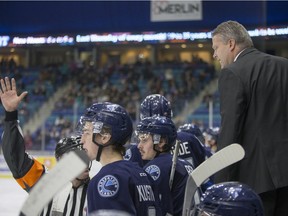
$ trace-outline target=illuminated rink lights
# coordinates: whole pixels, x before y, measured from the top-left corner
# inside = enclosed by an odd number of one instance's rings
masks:
[[[248,32],[251,37],[264,36],[271,36],[284,35],[288,35],[288,27],[284,28],[280,28],[274,29],[270,28],[264,29],[264,28],[252,30],[248,31]]]
[[[147,32],[135,34],[129,32],[119,33],[93,34],[79,35],[81,34],[74,35],[54,36],[50,36],[46,37],[44,36],[39,37],[35,36],[21,37],[18,36],[12,37],[6,35],[4,36],[0,36],[0,47],[14,46],[21,45],[41,45],[58,44],[73,45],[77,43],[113,43],[134,42],[138,43],[145,42],[161,43],[165,42],[190,41],[205,39],[211,39],[212,35],[211,31],[207,32],[158,32],[160,33],[152,32]],[[282,27],[280,28],[259,28],[252,30],[247,30],[251,37],[268,36],[279,36],[288,35],[288,27]]]
[[[0,47],[3,47],[8,46],[8,41],[9,43],[10,37],[8,36],[0,36]]]
[[[31,36],[23,38],[18,37],[14,37],[12,41],[12,44],[15,45],[34,44],[70,44],[74,42],[74,38],[66,35],[67,36],[60,36],[54,37],[50,36],[46,37],[33,37]]]

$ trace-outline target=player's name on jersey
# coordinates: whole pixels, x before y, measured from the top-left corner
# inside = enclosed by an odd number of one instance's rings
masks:
[[[154,193],[152,187],[149,185],[137,185],[137,189],[139,194],[139,198],[140,202],[147,201],[155,201]]]

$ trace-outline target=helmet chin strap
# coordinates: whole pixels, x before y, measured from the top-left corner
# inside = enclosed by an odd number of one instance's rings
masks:
[[[100,162],[100,157],[102,153],[102,151],[104,147],[104,146],[97,143],[94,143],[99,147],[97,152],[96,161]]]
[[[166,143],[163,147],[162,151],[158,151],[160,150],[155,148],[156,147],[154,144],[153,149],[156,153],[155,158],[159,156],[160,154],[164,152],[168,152],[169,151],[169,147]]]
[[[156,151],[156,153],[155,158],[159,156],[161,152],[160,151]]]
[[[99,162],[100,162],[100,158],[102,153],[103,148],[109,146],[111,143],[108,142],[106,145],[103,145],[96,142],[96,133],[93,133],[93,137],[92,139],[93,143],[97,145],[98,147],[97,155],[95,160]]]
[[[159,156],[161,152],[155,148],[155,144],[153,147],[153,149],[156,153],[155,158]]]
[[[166,143],[161,147],[163,148],[158,147],[160,146],[158,145],[162,143],[162,140],[161,142],[162,138],[160,140],[160,137],[158,137],[154,134],[154,136],[152,136],[153,143],[154,145],[153,144],[153,149],[156,153],[155,158],[159,156],[160,154],[164,152],[168,152],[169,151],[169,147]],[[157,150],[155,143],[156,144],[157,144],[158,149]],[[154,137],[155,135],[156,137]],[[156,139],[156,143],[155,142]],[[161,151],[159,150],[161,149]]]
[[[80,185],[78,187],[84,184],[89,182],[90,181],[90,177],[88,177],[84,179],[76,178],[76,180],[80,182]]]
[[[92,166],[92,161],[90,161],[89,164],[88,170],[90,171]]]

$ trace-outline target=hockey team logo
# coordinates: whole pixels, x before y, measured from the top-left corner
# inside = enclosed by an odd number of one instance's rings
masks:
[[[125,154],[124,159],[125,160],[130,160],[132,156],[132,154],[131,149],[128,149]]]
[[[111,197],[118,193],[119,187],[119,183],[116,177],[115,177],[111,175],[105,175],[98,183],[98,190],[99,194],[103,197]]]
[[[159,167],[155,165],[151,165],[149,166],[144,170],[150,175],[155,182],[160,176],[160,172],[161,174]]]

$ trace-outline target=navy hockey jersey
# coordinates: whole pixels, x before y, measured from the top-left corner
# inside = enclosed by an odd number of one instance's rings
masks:
[[[88,203],[88,214],[92,213],[98,210],[109,209],[117,210],[126,212],[131,215],[144,216],[148,216],[161,215],[161,211],[159,203],[159,195],[154,190],[150,178],[140,166],[136,163],[124,160],[120,160],[103,166],[99,173],[94,176],[90,182],[87,195]]]
[[[172,163],[172,154],[164,153],[155,158],[149,162],[144,166],[145,171],[151,176],[154,181],[155,185],[159,189],[161,207],[163,215],[169,214],[174,216],[178,216],[182,215],[182,211],[184,199],[185,191],[186,184],[189,173],[193,171],[193,168],[191,164],[185,160],[178,158],[172,187],[171,191],[169,185],[169,181]]]
[[[126,151],[124,156],[124,160],[135,162],[137,162],[138,163],[140,167],[142,167],[148,162],[147,160],[143,160],[141,156],[140,152],[136,144],[131,144],[131,145]]]
[[[189,133],[185,132],[177,132],[177,140],[180,141],[180,145],[179,152],[178,156],[184,159],[185,159],[192,164],[195,168],[203,162],[206,158],[206,153],[203,144],[193,135]]]
[[[196,136],[190,133],[184,132],[177,132],[177,140],[180,141],[180,145],[179,152],[178,156],[186,160],[192,164],[195,168],[201,164],[203,162],[209,157],[213,154],[209,150],[208,153],[205,147]],[[207,188],[213,184],[213,176],[212,176],[201,185],[201,188],[203,192],[205,192]]]

